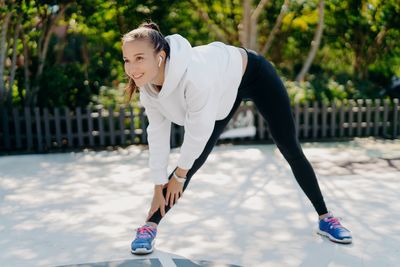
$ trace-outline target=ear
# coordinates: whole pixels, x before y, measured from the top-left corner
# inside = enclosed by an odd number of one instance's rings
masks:
[[[163,58],[164,61],[166,58],[166,54],[164,50],[163,50],[159,52],[157,56],[158,59],[160,56]]]

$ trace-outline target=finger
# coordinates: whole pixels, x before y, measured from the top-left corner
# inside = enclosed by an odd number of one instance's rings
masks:
[[[160,207],[161,216],[164,217],[165,215],[165,206],[163,203]]]
[[[175,194],[172,194],[170,197],[170,207],[172,207],[174,203],[174,200]]]
[[[178,200],[178,193],[179,192],[175,193],[174,198],[174,203],[173,201],[174,205],[177,204]]]
[[[151,209],[148,213],[148,215],[146,219],[146,221],[150,219],[154,212],[151,211]]]
[[[168,201],[170,197],[171,194],[168,189],[166,194],[165,201],[165,205],[168,205]]]

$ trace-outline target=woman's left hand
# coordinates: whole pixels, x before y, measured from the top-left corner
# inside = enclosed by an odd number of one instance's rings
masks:
[[[169,181],[167,185],[166,201],[166,205],[168,205],[168,202],[170,207],[172,207],[176,202],[177,204],[178,199],[182,196],[183,192],[183,186],[184,184],[179,182],[174,178],[172,177]]]

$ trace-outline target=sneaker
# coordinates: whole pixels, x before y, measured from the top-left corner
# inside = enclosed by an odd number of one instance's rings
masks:
[[[142,226],[137,229],[136,237],[133,242],[132,240],[131,247],[131,252],[134,254],[148,254],[152,252],[153,251],[157,229],[153,227],[146,224],[146,225]]]
[[[345,244],[348,244],[352,242],[352,239],[351,232],[340,224],[339,219],[330,214],[329,217],[320,220],[319,223],[319,228],[317,232],[319,234],[327,237],[332,241]]]

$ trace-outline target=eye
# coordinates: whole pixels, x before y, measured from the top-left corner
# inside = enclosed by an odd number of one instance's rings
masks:
[[[130,61],[126,59],[122,60],[126,63],[128,63]]]
[[[139,61],[142,61],[143,59],[144,58],[140,56],[136,58],[138,62]]]

